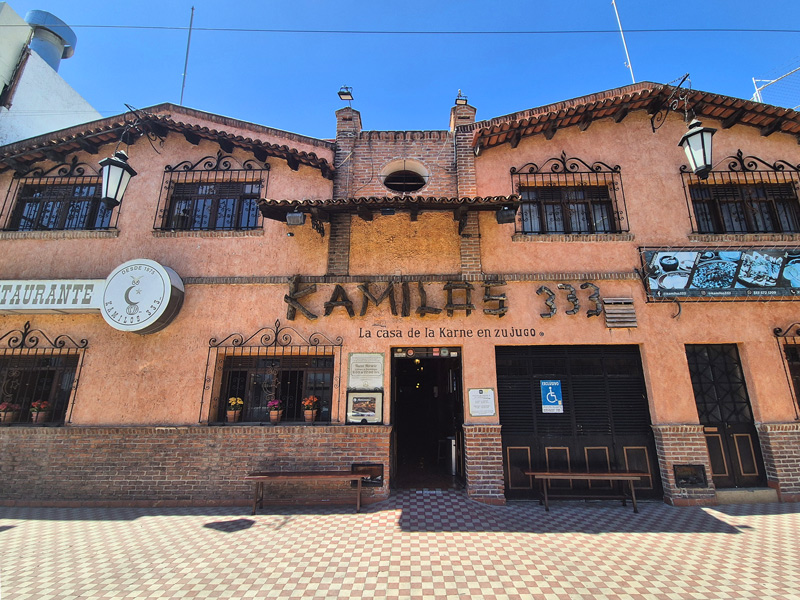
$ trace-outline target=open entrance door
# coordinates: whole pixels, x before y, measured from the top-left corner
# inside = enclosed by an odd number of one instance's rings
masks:
[[[462,446],[463,404],[461,382],[461,357],[459,348],[406,348],[392,350],[392,380],[393,466],[392,480],[396,488],[443,488],[460,487],[463,476]]]

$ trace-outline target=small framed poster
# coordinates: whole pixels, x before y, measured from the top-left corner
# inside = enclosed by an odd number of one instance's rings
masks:
[[[384,368],[384,353],[351,353],[349,357],[348,380],[348,388],[358,390],[379,390],[383,388]]]
[[[490,388],[484,388],[482,389],[469,389],[468,393],[470,416],[495,416],[495,396],[494,389]]]
[[[383,391],[347,391],[347,423],[358,424],[378,424],[382,423],[383,400]]]

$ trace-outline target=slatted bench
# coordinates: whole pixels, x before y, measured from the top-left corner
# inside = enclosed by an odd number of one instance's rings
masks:
[[[325,481],[336,480],[357,482],[356,512],[360,512],[362,483],[365,478],[382,476],[383,472],[382,465],[360,465],[350,470],[327,470],[305,471],[275,471],[253,472],[248,474],[244,479],[255,483],[252,514],[255,515],[258,507],[263,507],[264,494],[262,489],[265,481],[293,481],[308,480]]]
[[[628,482],[634,513],[639,513],[635,495],[634,482],[640,480],[647,473],[619,472],[577,473],[569,472],[546,472],[526,470],[522,472],[540,481],[545,510],[549,512],[548,491],[548,482],[554,480],[563,480],[567,481],[578,480],[591,480]],[[621,499],[623,506],[626,506],[627,495],[615,496],[599,496],[579,493],[569,496],[579,498],[608,498]]]

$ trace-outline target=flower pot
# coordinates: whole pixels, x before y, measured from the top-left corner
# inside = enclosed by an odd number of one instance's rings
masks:
[[[241,414],[242,410],[226,410],[226,420],[230,423],[239,421]]]
[[[16,422],[19,415],[19,411],[5,411],[0,413],[0,422],[7,423]]]
[[[39,411],[37,412],[31,412],[31,418],[32,422],[37,423],[41,423],[46,422],[50,420],[50,411]]]
[[[283,412],[282,410],[272,410],[274,411],[270,411],[269,416],[270,414],[270,420],[272,424],[278,423],[281,419]]]
[[[304,410],[304,417],[306,422],[312,422],[316,419],[317,413],[317,409],[313,409],[309,410]]]

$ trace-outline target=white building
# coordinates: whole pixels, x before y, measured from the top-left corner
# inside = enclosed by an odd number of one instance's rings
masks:
[[[76,40],[74,32],[58,18],[44,11],[30,11],[24,20],[5,2],[0,2],[0,80],[2,87],[0,94],[0,146],[17,141],[100,118],[100,114],[57,73],[60,60],[73,56]]]

